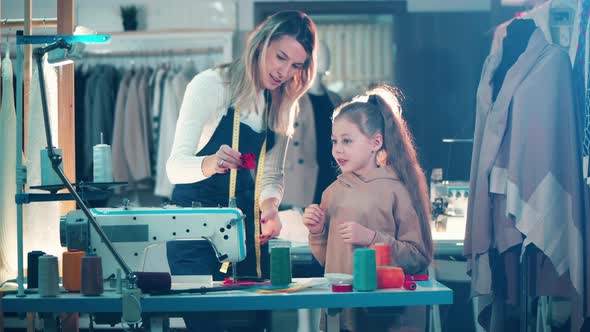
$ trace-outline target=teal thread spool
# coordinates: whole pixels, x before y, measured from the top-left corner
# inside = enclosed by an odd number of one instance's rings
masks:
[[[291,272],[290,247],[272,247],[271,250],[270,274],[271,280],[271,285],[277,285],[282,286],[290,284],[292,280]]]
[[[376,257],[376,250],[369,248],[359,248],[354,250],[353,259],[353,285],[355,290],[360,291],[374,291],[377,287]]]

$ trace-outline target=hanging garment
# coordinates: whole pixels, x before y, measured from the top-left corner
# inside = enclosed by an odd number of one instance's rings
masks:
[[[60,215],[59,202],[35,202],[24,206],[23,210],[24,248],[24,253],[35,250],[41,250],[52,255],[61,256],[62,250],[60,243],[59,225]],[[39,78],[36,64],[34,65],[32,75],[30,96],[24,96],[30,98],[30,108],[27,129],[27,138],[25,148],[27,175],[26,191],[32,193],[39,192],[48,193],[44,191],[30,189],[31,186],[41,185],[40,151],[47,147],[45,131],[41,129],[44,125]],[[44,72],[47,101],[53,144],[57,145],[58,141],[57,84],[57,76],[55,70],[47,65],[45,60],[43,68]]]
[[[581,169],[579,139],[574,109],[570,62],[567,54],[555,46],[548,44],[541,30],[537,29],[530,38],[527,48],[508,72],[496,100],[492,101],[491,79],[503,56],[501,47],[486,59],[478,90],[476,124],[471,169],[470,195],[464,251],[469,260],[469,268],[472,275],[472,296],[489,295],[494,293],[490,263],[490,251],[498,246],[500,232],[493,231],[498,227],[515,227],[524,237],[523,246],[532,244],[548,257],[559,276],[568,273],[577,295],[585,294],[583,279],[583,249],[581,223],[585,222],[581,188]],[[502,215],[512,223],[496,224],[506,220],[498,220],[495,216]],[[491,198],[505,199],[503,204],[496,204]],[[505,206],[504,211],[494,211],[497,206]]]
[[[158,144],[160,132],[160,114],[162,107],[162,94],[164,90],[164,84],[166,81],[166,74],[167,70],[163,68],[158,68],[156,72],[154,79],[154,97],[152,101],[152,127],[153,147],[151,156],[152,172],[157,178],[158,174],[158,169],[157,165],[158,155]]]
[[[119,81],[119,74],[115,67],[110,65],[99,65],[93,69],[93,73],[87,84],[84,109],[84,129],[82,145],[83,147],[83,157],[82,159],[85,179],[92,181],[93,177],[92,165],[93,163],[93,146],[101,143],[101,132],[103,136],[103,143],[110,145],[113,134],[113,122],[117,91],[115,89]]]
[[[83,143],[86,129],[85,124],[85,97],[87,82],[90,76],[89,72],[81,67],[77,67],[75,73],[75,138],[76,142],[75,146],[76,156],[76,181],[92,181],[94,175],[86,173],[85,165],[86,165],[85,161],[87,157],[87,152]]]
[[[16,135],[16,120],[13,90],[13,77],[12,64],[9,57],[5,57],[2,61],[2,106],[0,110],[0,155],[2,158],[0,165],[0,283],[8,279],[15,278],[17,271],[16,214],[16,205],[14,199],[16,192],[16,146],[14,143]]]
[[[124,156],[131,176],[130,181],[137,182],[147,179],[151,177],[151,171],[149,155],[149,150],[147,147],[147,139],[145,135],[147,131],[147,125],[145,105],[145,89],[142,89],[144,77],[144,70],[139,70],[130,81],[125,105],[123,138]]]
[[[113,174],[114,180],[117,181],[128,182],[130,178],[130,172],[126,160],[124,141],[125,129],[125,114],[126,110],[125,106],[129,89],[129,84],[133,76],[133,72],[129,70],[124,73],[118,88],[117,98],[116,103],[113,129],[112,148]]]
[[[183,101],[178,101],[173,82],[177,74],[175,75],[167,75],[165,79],[166,80],[162,96],[163,102],[163,106],[160,118],[160,123],[158,143],[157,174],[154,193],[158,196],[171,198],[174,186],[169,180],[165,170],[167,161],[171,152],[174,139],[175,130],[181,103]]]
[[[163,98],[162,98],[166,74],[167,70],[163,68],[156,69],[154,80],[154,84],[153,94],[151,115],[152,119],[152,131],[153,143],[151,155],[151,162],[153,174],[157,178],[159,170],[157,168],[157,156],[159,138],[160,116],[162,105]]]
[[[588,49],[588,42],[587,37],[589,36],[588,25],[590,18],[590,1],[582,1],[579,6],[579,15],[576,16],[578,22],[577,26],[579,31],[578,38],[578,46],[575,55],[575,60],[573,64],[574,87],[576,92],[576,106],[580,117],[578,121],[582,124],[583,128],[582,150],[584,170],[584,176],[587,180],[587,184],[590,185],[590,96],[588,88],[589,77],[588,70],[590,55],[586,54]]]

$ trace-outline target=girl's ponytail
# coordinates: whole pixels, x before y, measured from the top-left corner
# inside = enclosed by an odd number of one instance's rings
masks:
[[[383,148],[379,152],[385,161],[385,165],[394,169],[408,190],[415,210],[419,218],[423,240],[427,252],[425,254],[431,259],[434,251],[430,225],[431,214],[429,197],[426,178],[418,160],[416,151],[411,133],[401,115],[401,107],[395,90],[388,86],[379,86],[369,91],[368,103],[373,104],[380,111],[383,121],[383,127],[381,131],[383,136]]]

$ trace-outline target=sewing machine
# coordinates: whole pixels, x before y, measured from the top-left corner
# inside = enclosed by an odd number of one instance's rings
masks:
[[[204,239],[210,242],[220,262],[236,263],[246,258],[244,214],[237,208],[181,208],[177,207],[155,208],[124,208],[99,208],[90,210],[98,224],[111,242],[113,246],[132,271],[143,271],[144,260],[149,248],[167,241],[173,240]],[[89,222],[82,210],[75,210],[62,217],[60,221],[60,228],[61,244],[69,249],[76,249],[85,251],[89,248],[98,256],[102,257],[103,278],[112,278],[121,267]]]

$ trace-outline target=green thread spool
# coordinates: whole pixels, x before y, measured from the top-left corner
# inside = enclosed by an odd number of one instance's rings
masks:
[[[272,247],[271,250],[270,274],[271,280],[271,285],[277,285],[282,286],[290,284],[292,280],[291,272],[290,247]]]
[[[377,287],[376,257],[376,250],[369,248],[359,248],[354,250],[353,259],[353,286],[356,291],[374,291]]]

